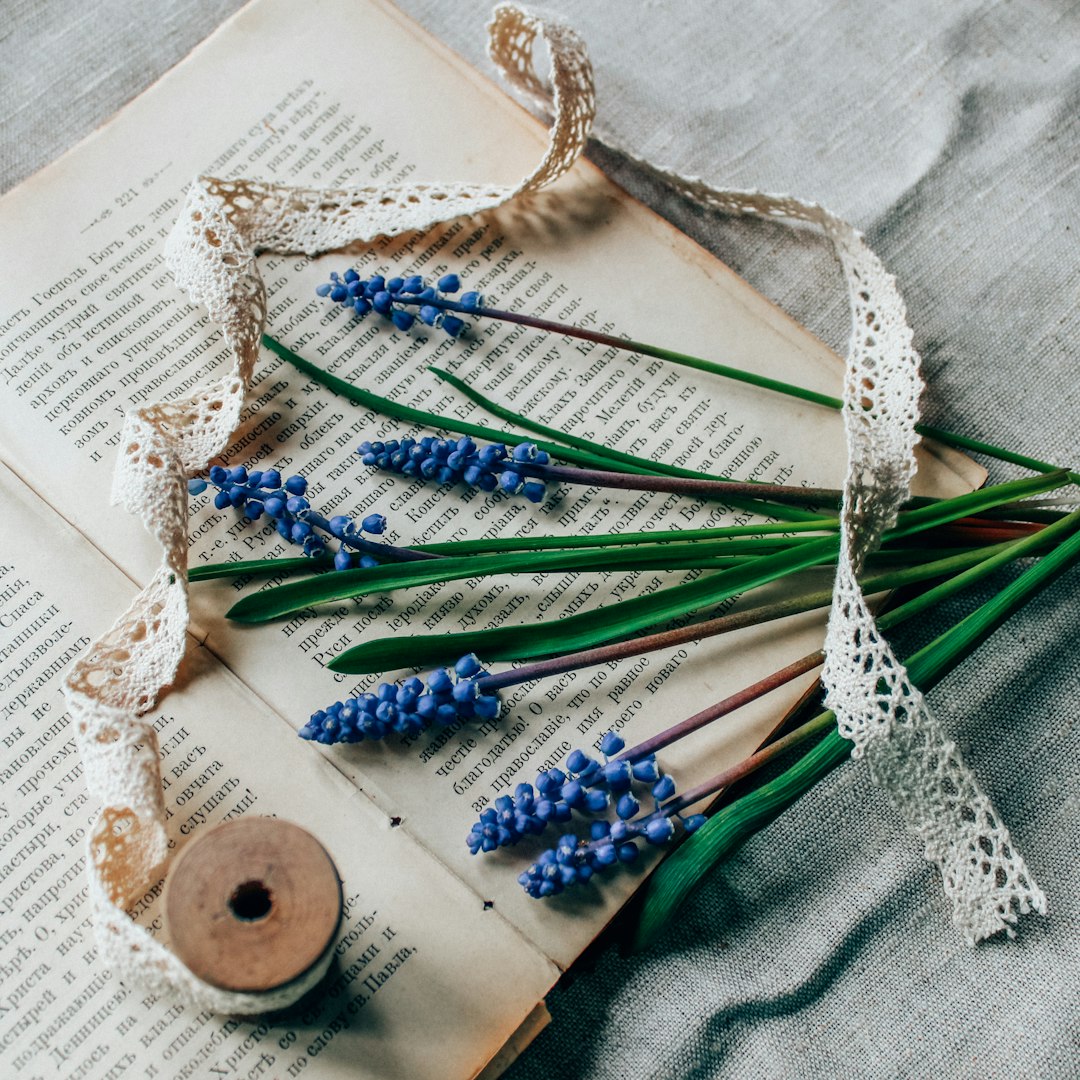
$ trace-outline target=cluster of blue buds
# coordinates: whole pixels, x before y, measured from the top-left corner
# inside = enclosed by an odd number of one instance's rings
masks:
[[[551,461],[548,453],[530,442],[522,442],[511,448],[500,442],[479,446],[468,436],[449,440],[428,436],[417,440],[411,438],[361,443],[357,450],[363,464],[417,479],[433,480],[441,484],[462,482],[488,492],[500,490],[508,494],[520,494],[533,503],[541,503],[546,495],[546,483],[532,475],[532,471],[539,471]]]
[[[337,515],[329,520],[312,510],[306,497],[307,483],[301,475],[293,475],[283,481],[278,470],[248,470],[242,466],[227,468],[215,466],[209,470],[209,483],[218,489],[213,501],[216,509],[232,507],[242,510],[249,520],[256,521],[265,514],[275,521],[277,532],[288,542],[302,546],[305,555],[315,557],[330,553],[330,545],[326,534],[338,540],[339,545],[334,557],[334,568],[372,567],[379,564],[370,554],[358,554],[349,548],[364,547],[368,542],[363,534],[379,535],[385,531],[386,519],[380,514],[370,514],[358,525],[346,515]],[[193,478],[188,485],[190,494],[197,495],[207,490],[207,481]]]
[[[298,733],[300,737],[327,745],[381,739],[392,734],[410,736],[418,734],[432,724],[444,726],[463,719],[496,719],[501,708],[501,701],[497,694],[484,694],[477,681],[487,674],[475,654],[466,654],[451,668],[437,669],[425,682],[415,675],[400,684],[382,683],[373,692],[333,704],[326,709],[316,711]]]
[[[474,823],[466,841],[472,855],[516,844],[527,836],[540,835],[550,823],[568,822],[575,811],[599,815],[614,806],[617,819],[611,826],[606,822],[592,822],[594,831],[602,825],[616,855],[624,843],[634,848],[633,839],[639,835],[653,843],[665,843],[672,833],[664,834],[671,822],[660,806],[675,796],[674,778],[661,773],[654,754],[633,763],[614,757],[624,749],[624,740],[612,731],[601,740],[603,763],[576,749],[566,758],[566,771],[555,767],[538,775],[535,785],[518,784],[513,796],[500,796]],[[651,824],[630,824],[641,814],[641,802],[632,789],[637,785],[649,785],[657,821]],[[695,828],[701,822],[687,818],[686,827]],[[623,862],[632,857],[628,851],[622,854]]]
[[[400,330],[408,331],[417,319],[427,325],[439,328],[455,339],[467,325],[454,311],[474,312],[482,305],[482,297],[478,292],[468,291],[452,302],[452,312],[436,305],[459,292],[462,283],[456,274],[442,275],[435,286],[427,285],[421,275],[386,277],[378,274],[364,280],[355,269],[348,269],[343,274],[331,273],[329,282],[316,287],[316,294],[351,308],[360,318],[374,311],[388,319]]]
[[[566,771],[554,767],[538,775],[535,785],[524,783],[517,785],[513,796],[500,796],[473,825],[466,842],[473,854],[515,844],[527,836],[540,834],[549,823],[569,821],[574,810],[594,814],[606,812],[613,803],[620,819],[633,818],[641,805],[630,791],[635,781],[655,785],[665,799],[675,792],[670,776],[662,778],[654,754],[633,763],[613,759],[626,745],[615,732],[608,732],[601,741],[603,764],[580,750],[573,750],[566,760]]]
[[[681,817],[680,806],[670,804],[677,791],[672,777],[661,772],[654,754],[632,762],[616,757],[624,748],[624,740],[612,731],[601,740],[602,763],[580,750],[573,751],[566,760],[566,771],[555,767],[540,774],[535,785],[519,784],[513,796],[502,796],[482,812],[466,840],[471,854],[493,851],[542,833],[549,824],[569,821],[575,811],[598,815],[614,805],[616,820],[593,820],[586,840],[569,833],[562,835],[554,847],[545,851],[517,880],[534,899],[557,895],[573,885],[586,883],[598,872],[618,863],[630,863],[639,856],[637,841],[663,846],[675,835],[677,820],[690,833],[706,822],[702,814]],[[654,808],[644,813],[634,785],[648,785]]]
[[[557,895],[573,885],[588,883],[595,874],[619,863],[627,864],[635,861],[640,853],[635,840],[642,839],[652,845],[661,846],[670,841],[675,834],[674,818],[680,820],[686,832],[692,832],[705,823],[705,816],[700,814],[681,818],[677,813],[667,814],[661,807],[638,821],[595,821],[590,824],[589,840],[580,839],[574,834],[563,835],[554,848],[545,850],[531,866],[519,875],[518,880],[529,896],[539,899]]]

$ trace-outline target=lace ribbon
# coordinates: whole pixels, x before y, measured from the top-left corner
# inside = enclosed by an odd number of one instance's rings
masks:
[[[129,608],[71,669],[65,687],[90,791],[103,804],[88,841],[89,896],[102,954],[121,978],[219,1012],[253,1013],[291,1005],[323,974],[318,968],[283,989],[256,995],[224,991],[199,981],[173,954],[127,917],[124,907],[163,877],[169,860],[156,737],[144,715],[171,683],[187,643],[187,478],[225,450],[236,427],[265,321],[267,296],[255,259],[258,252],[318,252],[491,209],[559,179],[583,151],[596,110],[592,71],[584,45],[571,28],[502,3],[489,26],[489,54],[515,89],[549,109],[554,118],[546,154],[534,172],[513,187],[455,184],[328,190],[285,187],[256,180],[198,177],[166,245],[166,260],[177,281],[220,325],[233,357],[229,375],[178,401],[154,403],[127,413],[112,498],[142,518],[163,549],[161,565]],[[814,204],[754,193],[722,191],[642,162],[693,201],[722,211],[814,222],[831,238],[849,284],[854,325],[845,386],[845,417],[849,456],[841,555],[827,642],[829,700],[857,754],[863,754],[941,869],[957,922],[971,939],[981,938],[1015,921],[1017,911],[1045,905],[984,796],[877,631],[854,576],[909,492],[920,381],[911,335],[895,284],[855,230]],[[532,50],[540,35],[551,56],[550,89],[535,75]]]

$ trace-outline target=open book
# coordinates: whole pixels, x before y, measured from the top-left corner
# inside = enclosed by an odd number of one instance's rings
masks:
[[[510,180],[528,171],[545,146],[543,127],[389,7],[259,0],[86,143],[0,201],[0,487],[4,509],[0,558],[0,909],[0,1065],[6,1075],[470,1077],[503,1066],[544,1022],[543,995],[640,885],[648,869],[613,873],[601,887],[541,903],[526,897],[515,880],[535,849],[471,858],[464,839],[480,808],[614,727],[634,742],[819,646],[824,620],[811,614],[516,692],[499,724],[396,743],[317,749],[294,736],[310,713],[369,684],[328,671],[328,660],[365,636],[550,619],[653,589],[676,574],[491,579],[378,598],[255,629],[225,622],[223,611],[252,584],[215,581],[194,587],[191,644],[178,682],[155,712],[172,835],[178,847],[208,825],[246,813],[280,815],[311,830],[337,861],[347,903],[332,971],[318,992],[285,1017],[250,1020],[213,1016],[118,983],[97,960],[85,904],[83,835],[92,813],[60,689],[62,671],[124,608],[157,564],[158,550],[139,522],[107,505],[124,409],[185,393],[222,370],[228,356],[220,338],[174,286],[160,259],[163,241],[196,172],[323,185],[409,180]],[[310,358],[397,400],[479,421],[482,415],[425,370],[434,360],[528,415],[646,457],[763,480],[839,486],[845,470],[840,416],[651,361],[516,330],[484,329],[458,344],[359,323],[313,296],[314,285],[349,265],[434,275],[450,269],[506,306],[631,334],[836,394],[840,361],[711,257],[581,163],[550,192],[504,210],[330,258],[264,257],[271,333]],[[525,532],[657,530],[732,522],[714,507],[663,496],[565,494],[552,510],[370,476],[352,454],[360,439],[388,436],[397,425],[352,406],[267,354],[227,461],[306,473],[313,503],[330,514],[385,511],[398,544]],[[808,683],[794,683],[663,755],[664,766],[686,787],[749,754]],[[206,508],[192,516],[191,562],[285,553],[273,532]],[[964,458],[944,452],[923,458],[920,491],[953,495],[979,480]],[[160,883],[131,903],[131,915],[161,936]]]

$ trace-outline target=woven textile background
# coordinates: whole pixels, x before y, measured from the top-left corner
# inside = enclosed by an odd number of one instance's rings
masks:
[[[592,47],[604,133],[636,153],[723,186],[752,187],[814,199],[858,226],[902,285],[929,386],[923,413],[930,422],[1067,464],[1080,463],[1080,258],[1080,5],[1064,2],[781,0],[762,6],[655,0],[557,0],[544,6],[563,13]],[[1080,1060],[1080,813],[1080,604],[1080,576],[1075,571],[1013,620],[932,695],[932,702],[1009,826],[1052,906],[1049,919],[1024,918],[1016,941],[994,940],[971,951],[951,927],[938,881],[861,768],[846,766],[735,855],[687,905],[663,942],[646,955],[625,959],[610,950],[549,999],[554,1021],[508,1074],[514,1080],[609,1078],[985,1076],[1074,1077]],[[158,77],[240,5],[234,0],[83,0],[5,0],[0,28],[0,188],[9,188],[75,143]],[[597,149],[593,158],[621,184],[709,248],[811,329],[842,350],[847,334],[847,306],[825,244],[777,225],[725,220],[686,207],[617,155]],[[400,0],[403,9],[482,70],[487,0]],[[357,93],[410,93],[423,105],[423,87],[369,87],[357,73]],[[906,652],[945,626],[944,618],[899,639]],[[989,585],[944,613],[953,619],[989,595]],[[646,336],[663,341],[661,313]],[[1012,473],[991,465],[994,481]]]

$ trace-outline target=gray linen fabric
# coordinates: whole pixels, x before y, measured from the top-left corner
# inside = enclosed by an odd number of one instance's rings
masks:
[[[632,151],[721,185],[789,192],[820,202],[860,227],[903,287],[929,387],[923,412],[931,422],[1067,464],[1080,461],[1076,350],[1080,335],[1077,211],[1080,206],[1080,6],[1063,2],[879,4],[866,0],[781,0],[765,5],[561,0],[545,5],[564,14],[589,42],[597,70],[600,119],[606,133]],[[662,942],[644,955],[623,959],[612,950],[550,996],[553,1023],[510,1071],[512,1080],[564,1077],[1072,1077],[1080,1074],[1078,703],[1078,576],[1074,571],[1000,631],[930,699],[1002,814],[1052,905],[1049,919],[1024,918],[1015,942],[1002,937],[970,950],[952,928],[936,875],[860,766],[845,766],[728,861],[687,904]],[[0,30],[1,187],[9,187],[77,141],[181,57],[239,4],[232,0],[40,2],[6,0]],[[685,206],[624,158],[598,148],[593,156],[617,181],[701,242],[832,345],[844,347],[847,307],[826,247],[817,237],[773,224],[725,220]],[[403,9],[482,70],[487,0],[401,0]],[[1005,575],[898,640],[906,652],[990,595]],[[992,480],[1013,474],[992,464]]]

